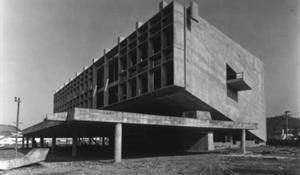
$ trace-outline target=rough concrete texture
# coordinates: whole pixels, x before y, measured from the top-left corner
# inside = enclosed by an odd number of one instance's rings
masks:
[[[74,111],[69,113],[67,121],[54,121],[46,120],[23,130],[24,137],[33,137],[60,136],[62,137],[63,135],[68,136],[77,131],[83,132],[89,130],[88,126],[86,122],[92,123],[104,128],[109,125],[116,123],[131,124],[159,126],[186,127],[190,128],[211,129],[209,130],[220,129],[230,130],[234,129],[237,130],[244,129],[253,130],[257,129],[257,123],[242,123],[230,121],[205,120],[201,119],[189,118],[170,116],[161,116],[155,115],[134,113],[92,109],[76,108],[75,107]],[[72,127],[74,122],[77,122],[81,128],[77,128],[75,132]],[[197,114],[197,118],[205,118],[198,115],[202,113]]]
[[[209,120],[213,119],[211,117],[211,115],[209,111],[187,111],[189,112],[184,112],[183,115],[183,117],[191,118],[195,118],[201,120]]]
[[[65,112],[60,112],[58,113],[54,113],[46,114],[45,120],[52,120],[61,121],[65,121],[67,118],[67,114],[69,113]]]
[[[174,47],[175,83],[176,85],[185,87],[187,91],[231,120],[239,122],[249,122],[258,123],[258,130],[251,131],[262,140],[266,140],[265,96],[264,95],[264,66],[261,60],[251,54],[218,30],[203,19],[197,16],[197,21],[193,19],[187,18],[185,27],[184,22],[185,16],[183,15],[184,7],[176,3],[174,15],[175,20],[174,27],[175,34]],[[246,91],[242,91],[238,92],[238,102],[227,97],[226,76],[226,64],[233,68],[237,72],[244,72],[244,81],[253,89]],[[183,64],[182,55],[185,55],[185,60]],[[185,80],[184,84],[179,80]],[[186,53],[181,53],[183,49]],[[181,70],[185,70],[184,74]],[[188,26],[190,22],[190,27]]]
[[[136,69],[142,70],[140,62],[135,65],[127,65],[125,79],[121,81],[121,73],[119,69],[119,80],[112,80],[109,75],[109,63],[114,59],[119,59],[119,64],[121,59],[120,55],[127,55],[127,62],[131,62],[128,56],[129,50],[121,53],[122,48],[131,47],[131,42],[138,42],[131,49],[138,55],[131,58],[141,59],[139,48],[144,41],[138,41],[143,34],[140,27],[124,40],[124,45],[120,42],[110,50],[104,50],[104,55],[54,95],[54,101],[55,111],[69,111],[75,107],[79,107],[105,109],[118,111],[181,117],[183,112],[196,110],[209,111],[213,120],[231,120],[235,122],[258,123],[258,130],[253,131],[254,135],[263,140],[266,138],[264,84],[264,72],[263,63],[225,35],[212,26],[198,15],[198,7],[196,3],[192,2],[190,7],[185,7],[173,1],[168,5],[161,4],[160,11],[144,24],[149,35],[146,39],[148,44],[147,49],[153,53],[147,55],[147,63],[144,80],[148,82],[142,86],[142,79]],[[238,91],[238,102],[228,97],[226,70],[228,64],[236,73],[243,72],[244,76],[241,85],[245,84],[250,86],[252,90]],[[172,33],[169,44],[164,44],[163,39],[168,37]],[[100,74],[101,80],[97,81],[98,71],[104,69]],[[160,119],[157,115],[154,124],[159,124]],[[156,32],[155,23],[162,23]],[[120,93],[126,83],[126,93]],[[161,45],[160,49],[154,49],[154,45]],[[90,99],[91,90],[96,94]],[[90,77],[92,81],[85,81],[85,77]],[[147,89],[144,93],[140,93],[141,88]],[[155,57],[157,66],[153,68]],[[85,86],[84,90],[80,89],[81,84]],[[130,91],[136,91],[135,96]],[[52,116],[57,119],[61,116]],[[110,78],[113,82],[106,81]],[[125,84],[120,82],[127,80]],[[136,82],[132,84],[129,80]],[[68,116],[68,120],[73,120]],[[158,32],[162,33],[156,36]],[[164,32],[167,27],[168,31]],[[170,21],[169,17],[173,17]]]
[[[47,148],[35,148],[37,149],[33,149],[24,156],[22,157],[8,159],[4,160],[0,160],[0,170],[7,170],[24,166],[26,166],[40,162],[45,160],[47,156],[49,149]]]
[[[163,116],[144,114],[132,113],[122,112],[103,110],[89,109],[79,108],[75,108],[74,113],[73,120],[82,121],[87,121],[117,123],[137,124],[152,125],[172,126],[193,127],[203,128],[220,129],[257,129],[257,124],[253,123],[240,123],[228,121],[204,120],[195,119],[170,116]]]

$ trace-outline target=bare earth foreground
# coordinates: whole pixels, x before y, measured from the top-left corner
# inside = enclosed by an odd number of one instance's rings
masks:
[[[214,153],[191,154],[164,155],[158,155],[125,157],[122,163],[116,164],[113,163],[111,157],[96,155],[93,151],[91,155],[87,153],[75,159],[69,157],[70,154],[68,150],[59,150],[54,154],[49,154],[47,159],[48,160],[39,164],[7,171],[0,171],[0,174],[5,174],[9,175],[18,174],[49,174],[53,175],[70,174],[74,175],[83,174],[118,174],[152,174],[156,175],[167,174],[205,174],[215,175],[232,174],[236,175],[241,174],[280,174],[284,175],[291,174],[300,174],[300,147],[277,147],[263,146],[265,147],[253,148],[249,148],[247,152],[251,153],[244,156],[238,155],[236,150],[230,150]],[[0,150],[0,159],[16,155],[13,149],[8,150]],[[19,153],[19,156],[27,152],[23,150],[23,151]]]

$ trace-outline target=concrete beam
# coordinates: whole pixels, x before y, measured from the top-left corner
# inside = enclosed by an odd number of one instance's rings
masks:
[[[49,128],[57,126],[63,123],[63,121],[58,121],[46,120],[37,124],[27,128],[22,131],[23,135],[25,135],[38,131]]]
[[[65,121],[67,118],[67,114],[69,113],[65,112],[60,112],[58,113],[54,113],[46,114],[45,120],[49,120],[60,121]]]
[[[122,154],[122,124],[120,123],[116,123],[115,126],[115,130],[114,147],[114,159],[115,163],[117,163],[121,162]]]
[[[257,123],[242,123],[230,121],[210,120],[209,117],[203,117],[204,113],[195,113],[197,114],[196,118],[179,117],[171,116],[166,116],[145,114],[124,112],[111,111],[107,110],[88,109],[80,108],[75,108],[72,112],[68,113],[68,118],[64,121],[60,121],[46,120],[42,122],[23,130],[23,135],[26,137],[30,137],[42,131],[47,129],[51,129],[55,127],[64,127],[63,124],[67,124],[67,122],[77,122],[86,121],[91,122],[114,123],[134,124],[149,125],[168,126],[185,127],[191,127],[195,128],[212,130],[219,129],[229,130],[233,129],[238,130],[245,129],[250,130],[257,129]],[[40,137],[44,137],[43,135],[39,134]]]
[[[243,129],[241,131],[241,144],[240,142],[241,146],[240,144],[242,154],[245,154],[246,152],[246,131],[247,130]]]
[[[193,127],[211,129],[257,129],[257,124],[253,123],[241,123],[229,121],[207,120],[203,120],[190,118],[176,117],[145,114],[135,113],[121,112],[104,110],[90,109],[79,108],[75,108],[74,111],[73,116],[71,116],[72,120],[83,121],[90,121],[101,122],[116,123],[139,124],[149,125],[172,126],[189,127]]]

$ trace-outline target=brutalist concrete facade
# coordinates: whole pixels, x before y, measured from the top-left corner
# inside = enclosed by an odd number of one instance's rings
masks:
[[[160,11],[144,24],[136,23],[136,30],[124,39],[119,36],[117,45],[110,50],[105,50],[103,57],[93,60],[93,64],[87,68],[54,94],[54,112],[70,111],[76,107],[113,110],[119,111],[172,116],[193,117],[195,115],[188,115],[190,111],[204,111],[213,120],[225,120],[237,122],[258,123],[258,129],[248,132],[247,137],[255,140],[266,141],[266,130],[264,84],[264,65],[261,61],[207,22],[198,15],[198,5],[192,2],[189,7],[185,7],[175,2],[170,3],[160,2]]]

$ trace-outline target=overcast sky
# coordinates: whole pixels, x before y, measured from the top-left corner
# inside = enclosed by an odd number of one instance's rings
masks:
[[[16,117],[16,104],[13,100],[15,96],[21,97],[21,108],[20,115],[23,128],[41,121],[45,113],[51,113],[53,109],[53,95],[56,89],[65,83],[86,65],[90,65],[93,58],[102,57],[104,48],[110,48],[117,43],[117,36],[126,36],[135,29],[135,21],[145,21],[158,11],[159,0],[55,0],[0,0],[0,13],[1,17],[0,22],[0,50],[0,124],[12,124]],[[200,16],[215,26],[260,59],[265,63],[265,83],[267,116],[280,115],[287,109],[296,114],[300,115],[300,10],[298,0],[198,0]],[[180,0],[181,4],[188,5],[188,1]]]

